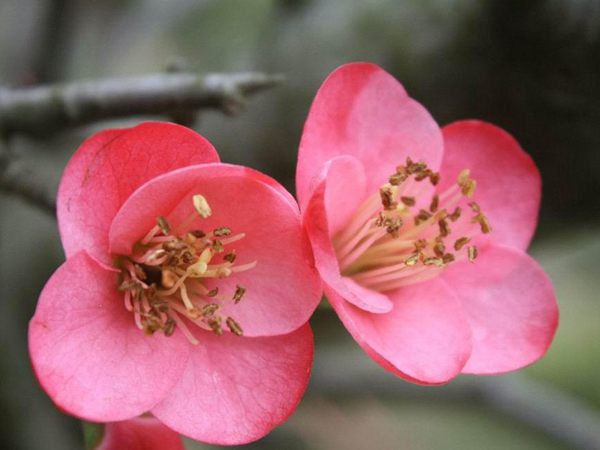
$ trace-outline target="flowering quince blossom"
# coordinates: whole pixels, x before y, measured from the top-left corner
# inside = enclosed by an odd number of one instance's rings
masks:
[[[535,361],[547,350],[557,327],[558,313],[552,284],[537,263],[525,253],[536,225],[541,192],[540,176],[534,163],[507,132],[481,121],[460,121],[440,129],[425,108],[409,97],[401,85],[380,67],[365,63],[353,63],[337,69],[327,78],[314,100],[302,135],[297,171],[297,189],[303,217],[327,297],[351,335],[374,360],[403,379],[422,384],[444,383],[460,373],[493,374],[517,369]]]
[[[133,128],[102,131],[85,141],[67,165],[59,188],[57,204],[59,228],[67,259],[46,284],[29,327],[29,346],[33,367],[42,386],[58,406],[69,413],[96,422],[112,422],[131,419],[148,411],[170,428],[193,439],[222,444],[246,443],[264,436],[293,412],[307,386],[313,355],[312,334],[307,321],[320,300],[322,290],[295,200],[276,181],[252,169],[220,163],[216,152],[210,143],[190,129],[167,123],[145,123]]]
[[[140,417],[124,421],[108,423],[105,425],[104,434],[100,443],[95,450],[184,450],[183,442],[178,434],[165,426],[159,421],[152,417]]]

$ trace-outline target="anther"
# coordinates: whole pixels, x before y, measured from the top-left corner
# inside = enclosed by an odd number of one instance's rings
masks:
[[[239,302],[245,294],[246,290],[245,288],[239,285],[236,285],[236,289],[234,294],[233,296],[233,300],[235,304],[239,303]]]
[[[470,262],[474,262],[478,255],[478,250],[476,246],[469,246],[467,249],[468,259]]]
[[[221,325],[221,317],[217,316],[213,317],[208,320],[208,325],[216,335],[220,336],[223,332]]]
[[[218,287],[216,287],[208,291],[208,293],[206,295],[209,297],[215,297],[218,293],[219,290]]]
[[[163,287],[168,289],[172,288],[175,284],[177,280],[177,276],[172,270],[168,269],[163,269],[161,275],[161,284]]]
[[[406,196],[402,196],[401,199],[402,203],[407,206],[414,206],[416,202],[414,197]]]
[[[239,324],[232,318],[231,317],[227,317],[226,321],[227,327],[228,325],[229,330],[237,336],[241,336],[243,335],[243,331]]]
[[[470,240],[470,238],[465,236],[456,240],[454,244],[454,248],[456,251],[460,251]]]
[[[446,220],[444,219],[440,220],[439,219],[438,223],[440,234],[443,237],[447,237],[450,233],[450,229],[448,224]]]
[[[392,210],[396,208],[397,204],[393,198],[394,194],[391,186],[385,185],[380,188],[380,192],[381,202],[385,210]]]
[[[228,262],[233,263],[236,259],[236,255],[235,251],[232,251],[224,255],[223,259]]]
[[[207,218],[213,213],[205,197],[199,194],[197,194],[192,197],[194,207],[198,214],[203,218]]]
[[[420,254],[418,253],[414,253],[408,257],[404,262],[406,266],[412,266],[416,265],[419,259]]]
[[[169,337],[170,336],[174,333],[176,325],[176,323],[170,316],[165,323],[163,327],[163,331],[165,335],[165,336]]]
[[[224,236],[228,236],[231,234],[231,230],[229,228],[225,227],[222,227],[215,229],[213,232],[215,236],[220,237]]]
[[[439,197],[437,194],[433,196],[429,209],[431,213],[435,213],[437,211],[439,204]]]
[[[455,222],[460,218],[461,214],[461,208],[457,206],[455,209],[448,217],[452,222]]]
[[[209,303],[211,304],[204,305],[201,310],[201,312],[202,316],[206,317],[214,315],[215,312],[219,309],[219,305],[214,303]]]
[[[169,223],[165,217],[161,216],[157,217],[157,224],[163,234],[166,236],[170,233],[171,228]]]

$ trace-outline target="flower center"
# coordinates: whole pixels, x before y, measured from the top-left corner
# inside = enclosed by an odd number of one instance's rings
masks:
[[[223,324],[235,335],[241,336],[244,330],[232,317],[221,315],[219,311],[224,302],[239,303],[247,290],[238,284],[230,295],[221,294],[213,282],[256,267],[256,261],[240,265],[236,263],[237,255],[231,245],[245,237],[244,233],[233,234],[230,228],[223,226],[207,232],[200,229],[186,231],[199,216],[205,220],[213,213],[207,201],[202,195],[193,195],[194,212],[176,227],[172,228],[166,218],[161,216],[157,218],[157,223],[142,240],[137,242],[131,255],[118,257],[115,263],[120,270],[119,289],[124,292],[124,303],[127,310],[133,313],[135,325],[149,335],[161,330],[166,336],[171,336],[177,327],[194,345],[199,342],[190,331],[186,323],[191,323],[219,335],[223,335]]]
[[[427,194],[432,190],[426,183],[436,186],[440,179],[440,174],[430,170],[424,162],[414,162],[408,157],[404,165],[399,165],[380,190],[362,203],[346,227],[335,235],[333,241],[342,274],[351,278],[365,287],[382,292],[435,277],[449,264],[466,258],[473,263],[478,255],[477,247],[469,244],[475,235],[491,232],[491,225],[478,204],[469,200],[475,192],[477,182],[470,177],[468,169],[463,170],[459,175],[456,183],[441,193]]]

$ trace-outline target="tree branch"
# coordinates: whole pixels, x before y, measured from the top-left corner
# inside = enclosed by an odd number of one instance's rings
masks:
[[[174,73],[158,74],[136,77],[77,82],[67,84],[21,89],[0,88],[0,134],[9,135],[13,133],[46,134],[67,127],[85,124],[104,119],[141,115],[171,114],[191,111],[202,108],[217,109],[227,114],[236,114],[242,109],[248,96],[276,85],[283,81],[283,76],[261,73],[249,73],[196,75],[189,73]]]
[[[333,396],[374,394],[387,398],[406,398],[421,401],[478,402],[497,412],[537,430],[562,442],[572,449],[587,450],[600,450],[600,414],[581,400],[551,386],[521,375],[516,375],[497,377],[476,377],[464,376],[445,386],[435,387],[423,387],[404,382],[373,364],[358,362],[356,353],[336,350],[321,350],[317,356],[311,382],[312,389],[320,394]],[[340,366],[346,368],[342,376],[340,372]]]
[[[48,213],[55,215],[55,201],[53,185],[47,174],[36,170],[25,161],[12,155],[0,144],[0,191],[18,195],[33,205],[37,206]]]

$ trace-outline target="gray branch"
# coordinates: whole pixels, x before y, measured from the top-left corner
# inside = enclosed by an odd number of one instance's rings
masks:
[[[551,386],[518,374],[498,377],[485,377],[463,376],[447,385],[439,387],[421,387],[400,380],[354,352],[321,349],[318,353],[311,383],[313,390],[324,395],[347,396],[364,395],[368,393],[379,395],[385,398],[405,398],[419,401],[478,402],[497,412],[550,436],[567,445],[569,449],[588,450],[600,450],[600,414],[583,401]],[[344,367],[343,375],[340,375],[340,367]]]
[[[35,169],[26,161],[10,154],[0,143],[0,192],[4,192],[17,195],[24,199],[30,203],[53,215],[55,214],[55,207],[54,184],[47,174]]]
[[[249,72],[248,73],[199,75],[188,73],[167,73],[128,78],[122,78],[77,82],[61,85],[18,89],[0,88],[0,133],[6,136],[13,133],[41,134],[50,133],[66,127],[81,125],[105,119],[130,116],[166,114],[176,115],[204,108],[220,110],[226,114],[235,114],[241,110],[248,96],[279,84],[284,78],[279,75]]]

